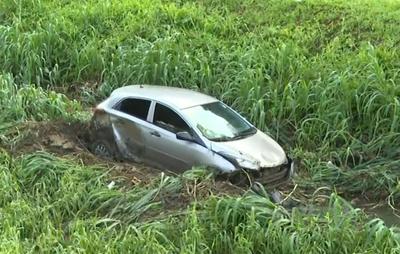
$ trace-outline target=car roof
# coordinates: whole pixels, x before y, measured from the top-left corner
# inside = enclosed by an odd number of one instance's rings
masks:
[[[129,97],[136,97],[146,99],[153,100],[182,109],[191,107],[210,103],[219,101],[215,98],[207,95],[196,91],[175,87],[162,86],[152,85],[130,85],[115,89],[112,93],[110,97],[114,98],[119,97],[117,98],[121,99]]]

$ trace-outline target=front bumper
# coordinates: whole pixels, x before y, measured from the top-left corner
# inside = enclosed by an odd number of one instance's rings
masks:
[[[262,168],[259,170],[255,170],[243,169],[235,173],[234,175],[236,179],[248,179],[250,183],[253,182],[259,182],[268,189],[273,189],[282,185],[286,183],[291,179],[295,172],[295,165],[292,159],[288,158],[288,163],[278,166],[270,168]]]
[[[295,169],[294,161],[289,158],[288,159],[288,163],[286,164],[271,168],[263,168],[258,171],[255,171],[249,172],[253,177],[253,181],[255,181],[259,182],[264,185],[268,188],[274,188],[282,185],[288,182],[292,177],[294,175]]]

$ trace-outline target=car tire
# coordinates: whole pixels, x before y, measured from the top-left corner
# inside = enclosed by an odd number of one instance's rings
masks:
[[[101,158],[111,160],[114,158],[114,154],[110,145],[106,140],[100,140],[93,142],[91,145],[91,149],[92,153]]]
[[[90,149],[92,153],[99,157],[104,159],[111,160],[116,159],[118,156],[117,148],[113,139],[113,136],[111,131],[107,128],[102,128],[97,130],[93,130],[92,136],[91,139]]]

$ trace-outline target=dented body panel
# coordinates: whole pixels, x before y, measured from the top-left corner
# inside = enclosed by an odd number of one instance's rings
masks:
[[[145,139],[146,127],[140,123],[132,121],[129,119],[115,115],[111,115],[111,119],[114,138],[120,153],[125,159],[129,159],[140,162],[145,153]]]
[[[285,153],[283,149],[271,138],[267,135],[261,132],[262,131],[257,131],[257,133],[248,137],[243,139],[226,142],[212,142],[212,149],[217,152],[236,153],[236,156],[240,158],[241,157],[250,161],[258,165],[258,168],[275,167],[287,163],[287,158]]]
[[[184,89],[152,86],[128,86],[114,91],[111,96],[96,107],[92,121],[94,129],[98,131],[106,131],[115,144],[119,156],[124,159],[141,162],[163,169],[178,171],[189,169],[194,166],[207,166],[213,168],[221,174],[231,174],[243,171],[253,172],[258,177],[270,176],[271,182],[283,182],[293,175],[294,164],[286,155],[283,149],[269,136],[258,130],[253,134],[236,140],[217,142],[205,137],[200,130],[185,113],[183,109],[208,103],[219,102],[215,98],[196,92]],[[190,128],[190,133],[186,133],[186,138],[179,138],[179,134],[154,123],[155,105],[162,105],[182,119]],[[142,119],[121,111],[114,106],[126,98],[145,100],[150,102],[147,116]],[[243,118],[248,124],[247,120]]]

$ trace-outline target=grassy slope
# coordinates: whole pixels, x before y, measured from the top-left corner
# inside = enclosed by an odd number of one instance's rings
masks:
[[[219,97],[232,105],[263,129],[272,133],[286,146],[292,146],[291,153],[303,159],[303,177],[298,182],[308,186],[319,184],[342,186],[349,191],[364,191],[391,192],[396,198],[399,193],[398,181],[399,133],[399,48],[400,33],[398,3],[366,1],[351,2],[341,1],[197,1],[182,3],[163,1],[5,1],[0,2],[0,64],[5,75],[0,78],[1,94],[0,100],[1,116],[0,132],[14,121],[51,119],[61,117],[76,117],[70,113],[81,108],[80,104],[45,89],[64,89],[90,103],[108,94],[114,87],[134,83],[171,84],[199,89]],[[105,188],[105,177],[83,166],[44,154],[27,155],[22,158],[11,158],[6,151],[1,153],[0,183],[1,247],[3,252],[49,250],[95,252],[99,249],[115,251],[140,250],[147,245],[147,251],[220,252],[226,251],[317,252],[321,250],[332,252],[389,251],[400,243],[398,234],[374,220],[367,225],[359,212],[351,210],[344,214],[342,201],[332,196],[332,207],[323,218],[293,213],[289,218],[283,211],[272,209],[267,200],[250,195],[239,199],[211,199],[188,210],[188,214],[178,219],[171,218],[143,225],[135,222],[142,212],[158,207],[152,205],[151,196],[160,185],[134,189],[126,196],[122,190],[111,191]],[[179,185],[179,179],[170,179],[173,188]],[[46,90],[33,88],[29,83],[41,86]],[[117,204],[118,210],[105,204]],[[38,172],[43,172],[40,178],[35,178]],[[147,192],[147,199],[139,199]],[[333,166],[326,163],[331,159]]]

